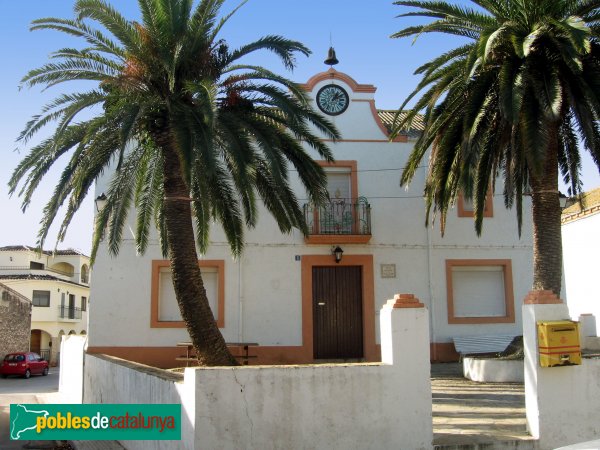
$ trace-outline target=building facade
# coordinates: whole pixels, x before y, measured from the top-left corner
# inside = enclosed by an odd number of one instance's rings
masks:
[[[30,337],[30,350],[40,354],[53,364],[57,363],[61,336],[65,334],[87,334],[87,314],[90,297],[89,293],[90,273],[89,257],[73,249],[39,252],[29,246],[12,246],[0,247],[0,282],[29,299],[32,305]]]
[[[592,314],[595,318],[596,330],[600,330],[600,287],[597,282],[598,272],[597,256],[600,252],[600,187],[584,194],[582,198],[582,204],[576,203],[564,209],[562,216],[562,229],[564,272],[566,288],[566,296],[570,312],[576,321],[581,314]]]
[[[428,306],[431,317],[431,359],[438,361],[457,359],[451,338],[470,335],[521,334],[520,303],[532,285],[532,241],[528,199],[524,200],[523,234],[519,239],[514,211],[506,210],[499,194],[488,196],[482,237],[475,236],[472,206],[461,197],[448,216],[446,231],[442,239],[438,225],[425,227],[425,204],[422,198],[426,167],[420,168],[408,190],[399,186],[400,176],[410,154],[419,125],[391,142],[387,133],[395,112],[376,110],[374,85],[359,84],[349,76],[333,69],[313,76],[304,86],[313,102],[336,124],[343,138],[330,144],[336,160],[332,163],[320,162],[327,174],[331,204],[318,209],[308,204],[303,205],[311,234],[306,238],[296,231],[284,236],[263,207],[257,227],[247,232],[244,254],[237,260],[232,259],[223,231],[216,228],[211,231],[211,247],[199,262],[216,319],[226,341],[255,343],[253,364],[306,363],[335,360],[380,360],[378,318],[380,307],[397,292],[412,293]],[[175,344],[189,339],[175,303],[168,264],[162,257],[156,235],[144,256],[136,255],[132,225],[127,229],[119,256],[112,259],[102,245],[97,258],[92,296],[99,300],[90,319],[88,351],[109,354],[162,367],[176,366],[175,357],[182,352]],[[97,183],[97,195],[107,190],[107,177]],[[295,188],[300,199],[307,197],[298,181]],[[499,181],[495,192],[503,192]]]

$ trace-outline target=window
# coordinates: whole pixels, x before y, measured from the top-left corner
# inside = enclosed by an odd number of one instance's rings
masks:
[[[174,291],[169,261],[155,260],[152,265],[151,308],[151,328],[181,328],[185,326],[180,314]],[[201,260],[199,264],[208,299],[218,327],[224,327],[224,260]]]
[[[329,196],[329,204],[319,210],[319,229],[321,234],[351,234],[353,223],[353,210],[352,208],[353,200],[351,184],[351,167],[326,167],[325,170],[327,177],[327,188]]]
[[[325,170],[327,177],[327,188],[331,202],[342,199],[352,200],[351,177],[351,167],[337,167],[333,166],[331,167],[326,167]]]
[[[86,311],[87,309],[87,298],[83,296],[81,298],[81,311]]]
[[[305,218],[309,228],[309,235],[306,239],[307,244],[360,243],[366,243],[371,239],[370,216],[370,206],[366,198],[358,196],[357,162],[353,160],[339,160],[333,163],[322,161],[317,161],[324,171],[327,177],[327,186],[330,202],[317,208],[310,204],[306,204],[304,208]]]
[[[33,306],[45,307],[49,307],[50,305],[50,291],[33,290],[32,302]]]
[[[448,315],[448,323],[453,324],[486,323],[514,323],[515,320],[511,260],[446,260]]]
[[[87,266],[85,264],[81,266],[81,282],[86,284],[89,283],[89,270]]]
[[[474,217],[474,206],[472,200],[467,200],[460,192],[457,203],[458,209],[458,217]],[[493,197],[492,192],[490,187],[487,193],[486,197],[484,210],[483,217],[493,217]]]
[[[32,261],[30,261],[30,269],[37,270],[42,270],[45,268],[44,264]]]

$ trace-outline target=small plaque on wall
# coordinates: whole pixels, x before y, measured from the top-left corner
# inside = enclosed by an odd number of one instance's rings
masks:
[[[381,264],[380,267],[381,274],[381,278],[396,278],[396,265],[394,264]]]

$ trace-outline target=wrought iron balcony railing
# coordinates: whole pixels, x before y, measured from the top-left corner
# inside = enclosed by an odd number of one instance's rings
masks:
[[[326,205],[319,207],[309,204],[304,204],[304,213],[306,222],[309,228],[309,234],[314,235],[371,235],[371,209],[370,205],[365,197],[359,197],[354,203],[352,199],[333,199]]]
[[[80,308],[76,307],[62,306],[58,306],[59,312],[59,318],[61,319],[65,319],[80,320],[82,317],[82,311]]]

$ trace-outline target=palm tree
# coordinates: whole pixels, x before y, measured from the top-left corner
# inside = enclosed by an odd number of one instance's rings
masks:
[[[423,78],[401,107],[416,97],[416,102],[410,113],[397,121],[396,132],[411,122],[417,113],[424,112],[425,130],[417,141],[401,180],[402,185],[410,182],[427,151],[431,149],[425,192],[428,216],[439,214],[443,231],[447,212],[461,192],[474,202],[476,232],[481,233],[486,193],[497,177],[503,176],[505,205],[509,208],[516,204],[519,234],[522,226],[522,196],[531,193],[534,243],[534,289],[548,289],[560,296],[562,269],[562,254],[558,182],[559,170],[572,195],[580,193],[581,146],[590,152],[595,163],[600,167],[600,43],[600,0],[472,0],[473,7],[442,1],[396,1],[397,5],[417,8],[401,15],[434,18],[428,23],[407,27],[392,36],[398,38],[429,33],[442,33],[465,38],[465,43],[437,57],[415,70]]]
[[[175,292],[182,316],[202,365],[236,365],[215,323],[207,298],[198,264],[196,245],[203,254],[209,245],[209,225],[214,220],[222,225],[234,256],[239,256],[243,248],[245,226],[252,227],[257,223],[257,198],[262,200],[284,233],[296,228],[307,234],[302,211],[289,183],[289,166],[295,168],[311,200],[319,204],[327,198],[325,174],[299,143],[304,141],[325,160],[333,160],[329,149],[310,130],[311,123],[328,138],[337,139],[339,135],[332,124],[314,112],[300,86],[264,68],[240,63],[240,58],[259,50],[271,51],[291,70],[295,65],[295,54],[310,54],[303,44],[277,36],[267,36],[232,51],[218,34],[233,12],[219,20],[218,14],[224,0],[201,0],[195,7],[192,0],[138,0],[142,23],[129,21],[104,0],[76,0],[74,8],[76,19],[45,18],[34,21],[31,29],[53,29],[79,38],[86,43],[85,48],[63,48],[51,55],[53,61],[29,73],[22,79],[23,86],[49,86],[72,81],[91,81],[94,87],[88,91],[59,95],[26,125],[18,140],[24,145],[47,123],[57,123],[53,135],[33,148],[14,171],[9,184],[11,194],[18,191],[25,209],[44,174],[63,156],[70,157],[44,212],[37,244],[41,247],[61,205],[67,208],[57,239],[62,240],[71,219],[97,178],[107,169],[114,170],[104,209],[97,215],[91,256],[94,260],[101,237],[105,234],[109,253],[117,255],[125,222],[133,205],[136,210],[136,247],[141,254],[147,249],[152,223],[158,231],[163,254],[170,259]]]

